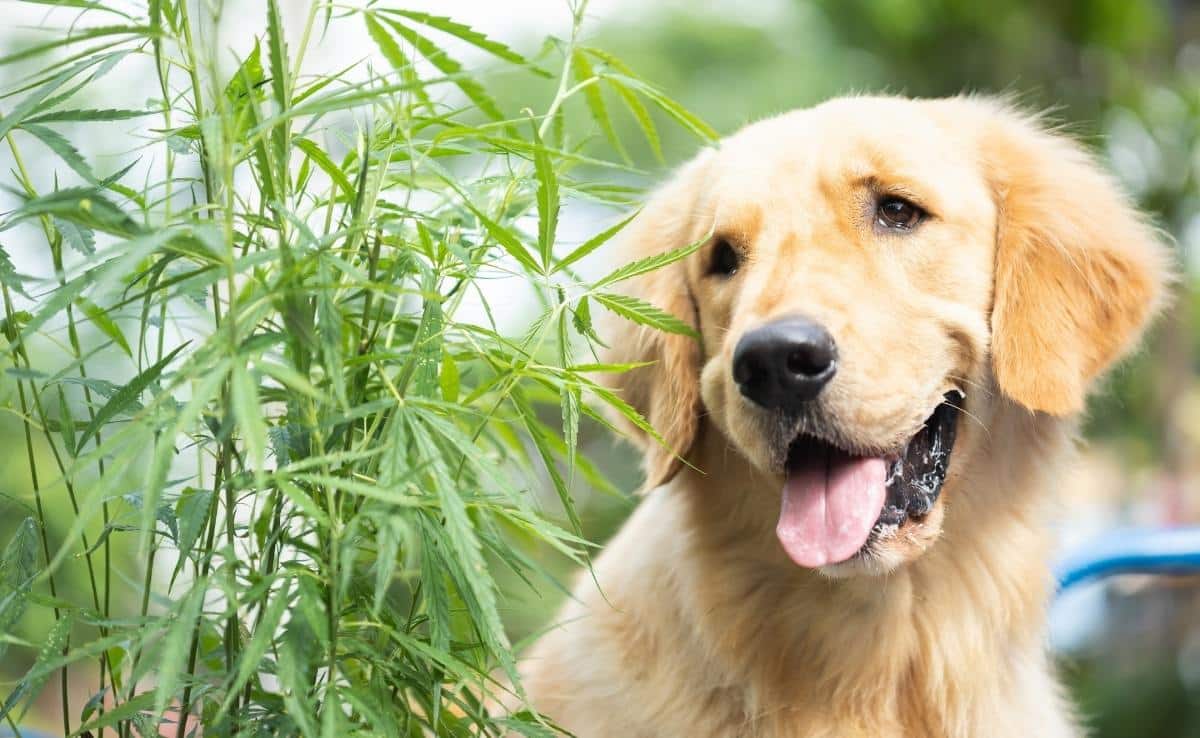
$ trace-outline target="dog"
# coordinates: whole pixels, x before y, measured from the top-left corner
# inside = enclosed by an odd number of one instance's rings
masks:
[[[633,260],[702,242],[688,257],[629,281],[628,293],[684,320],[700,338],[626,324],[612,332],[607,361],[639,366],[608,381],[660,434],[628,428],[644,456],[647,496],[579,584],[554,627],[522,659],[523,682],[534,707],[580,738],[851,737],[1061,738],[1083,734],[1045,650],[1045,612],[1053,587],[1049,566],[1055,489],[1069,469],[1087,393],[1104,370],[1131,350],[1164,299],[1172,269],[1162,239],[1079,144],[1004,101],[967,96],[942,99],[846,97],[751,124],[681,167],[620,235],[622,255]]]

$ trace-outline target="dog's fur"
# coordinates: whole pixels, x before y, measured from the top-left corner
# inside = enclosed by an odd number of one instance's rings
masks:
[[[1166,248],[1079,145],[1000,102],[975,97],[920,101],[864,97],[841,99],[753,124],[687,164],[656,194],[623,235],[626,258],[640,258],[704,239],[730,241],[747,254],[740,271],[723,282],[704,273],[711,247],[632,282],[628,291],[691,323],[702,340],[626,325],[610,336],[613,362],[654,362],[615,378],[619,392],[661,432],[667,446],[635,433],[644,450],[648,497],[595,564],[596,583],[584,575],[560,621],[522,661],[531,703],[582,738],[745,736],[815,738],[926,736],[1057,738],[1082,735],[1044,650],[1044,614],[1052,586],[1048,569],[1053,494],[1072,460],[1077,415],[1096,376],[1131,348],[1159,304],[1168,275]],[[934,510],[849,561],[812,572],[790,562],[774,534],[783,470],[760,412],[741,397],[729,371],[733,346],[746,330],[791,313],[822,322],[837,340],[841,364],[824,400],[832,434],[857,447],[891,448],[916,432],[947,389],[967,395],[947,482]],[[929,210],[930,218],[909,234],[880,233],[872,206],[880,192],[899,194]]]

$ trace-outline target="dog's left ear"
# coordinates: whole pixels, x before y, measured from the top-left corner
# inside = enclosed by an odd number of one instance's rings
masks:
[[[1028,409],[1063,416],[1083,410],[1089,385],[1103,371],[1133,347],[1149,319],[1161,305],[1169,275],[1167,248],[1110,178],[1077,143],[998,103],[973,99],[971,105],[984,108],[980,129],[983,160],[998,208],[992,323],[992,366],[1000,391]]]
[[[637,363],[645,365],[619,374],[606,374],[601,378],[648,421],[665,443],[658,442],[616,413],[610,413],[616,423],[642,451],[646,491],[666,483],[682,468],[682,461],[696,437],[700,423],[701,406],[699,380],[701,353],[700,342],[688,336],[667,333],[620,318],[607,321],[604,338],[610,343],[602,358],[609,364]],[[651,199],[619,236],[616,251],[624,261],[634,261],[682,247],[704,234],[696,217],[697,199],[711,156],[707,150],[682,167]],[[623,282],[622,291],[674,316],[691,327],[698,330],[697,306],[690,291],[684,262],[680,261]]]

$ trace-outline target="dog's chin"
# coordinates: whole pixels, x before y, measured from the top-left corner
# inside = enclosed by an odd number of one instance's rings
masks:
[[[836,578],[885,573],[920,554],[939,534],[942,515],[938,500],[946,478],[955,439],[958,414],[957,393],[950,393],[935,408],[920,429],[898,448],[876,449],[850,445],[840,435],[836,441],[824,436],[809,423],[786,444],[780,517],[775,531],[782,547],[794,564]]]

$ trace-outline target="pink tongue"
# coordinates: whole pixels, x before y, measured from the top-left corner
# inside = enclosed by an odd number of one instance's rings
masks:
[[[782,493],[782,508],[776,531],[777,536],[790,558],[800,566],[815,568],[844,561],[856,554],[866,542],[872,528],[882,509],[886,494],[886,462],[880,457],[852,457],[833,451],[828,458],[813,459],[801,469],[788,474]]]

